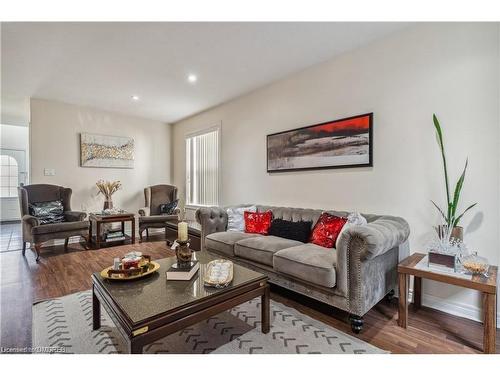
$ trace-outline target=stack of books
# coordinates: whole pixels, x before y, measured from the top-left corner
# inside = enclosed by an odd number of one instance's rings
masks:
[[[106,233],[105,238],[105,242],[109,242],[122,241],[126,239],[126,237],[124,233],[120,230],[118,231],[110,231]]]
[[[190,280],[195,274],[199,269],[199,265],[198,261],[192,261],[189,267],[180,268],[175,264],[167,270],[166,274],[167,278],[167,280]]]

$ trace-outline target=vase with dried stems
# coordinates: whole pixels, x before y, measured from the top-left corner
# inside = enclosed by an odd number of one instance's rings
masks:
[[[96,185],[98,189],[98,193],[102,194],[105,198],[104,205],[103,209],[105,210],[109,209],[113,209],[113,206],[112,195],[122,187],[120,186],[122,186],[120,181],[115,181],[111,182],[109,181],[99,180],[96,184]]]

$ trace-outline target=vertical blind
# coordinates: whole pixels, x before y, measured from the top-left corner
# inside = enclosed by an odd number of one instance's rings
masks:
[[[219,185],[219,128],[212,129],[204,133],[186,137],[186,204],[191,205],[210,206],[219,204],[219,196],[220,192]]]

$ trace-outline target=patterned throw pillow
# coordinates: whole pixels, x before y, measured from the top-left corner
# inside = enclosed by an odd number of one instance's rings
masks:
[[[231,207],[227,209],[228,221],[227,231],[233,231],[244,232],[245,230],[244,211],[256,212],[256,206],[250,206],[248,207]]]
[[[35,217],[39,220],[40,224],[49,224],[63,222],[64,220],[64,208],[61,200],[55,200],[57,201],[38,202],[30,203],[28,209],[29,207],[29,214]]]
[[[160,214],[165,215],[172,215],[177,207],[178,203],[179,200],[177,199],[173,201],[165,204],[161,204],[160,207]]]
[[[326,213],[322,213],[313,229],[310,240],[314,244],[328,248],[334,248],[336,243],[337,238],[347,221],[347,218],[340,217]]]
[[[272,218],[272,211],[260,212],[254,212],[244,211],[245,229],[245,233],[255,233],[265,235],[267,235],[271,224]]]
[[[274,219],[271,223],[268,234],[279,237],[298,241],[306,243],[310,239],[311,231],[312,221],[300,221],[296,222],[280,219]]]

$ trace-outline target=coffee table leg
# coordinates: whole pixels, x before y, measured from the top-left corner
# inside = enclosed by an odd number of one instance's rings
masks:
[[[101,317],[100,306],[100,302],[95,293],[94,288],[93,289],[92,295],[93,317],[93,330],[98,330],[101,326]]]
[[[483,293],[483,311],[484,317],[483,324],[484,328],[483,347],[484,352],[488,354],[495,354],[496,350],[496,301],[495,294]]]
[[[409,275],[400,272],[398,276],[399,280],[399,308],[398,325],[403,328],[407,328],[408,310],[408,285]]]
[[[268,333],[270,330],[270,310],[269,285],[266,285],[264,293],[261,297],[261,315],[262,325],[261,327],[262,333]]]
[[[142,354],[143,350],[143,346],[138,344],[138,343],[131,340],[129,343],[129,350],[130,354]]]

